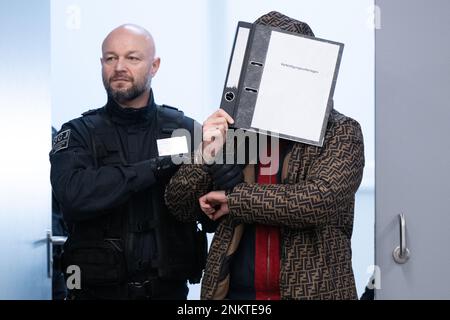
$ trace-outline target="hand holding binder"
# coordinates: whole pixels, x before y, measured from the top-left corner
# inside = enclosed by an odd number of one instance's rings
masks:
[[[230,115],[225,111],[220,109],[207,118],[207,119],[203,124],[203,156],[204,160],[208,163],[212,163],[214,158],[219,152],[222,148],[225,141],[229,125],[234,124],[234,121]]]

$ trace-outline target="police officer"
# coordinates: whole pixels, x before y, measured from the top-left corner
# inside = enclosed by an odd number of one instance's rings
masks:
[[[158,157],[157,140],[170,137],[174,129],[183,128],[192,134],[198,124],[173,107],[156,105],[151,88],[151,81],[160,67],[160,59],[155,56],[155,45],[151,34],[140,26],[127,24],[114,29],[103,42],[101,63],[103,82],[108,95],[107,104],[102,108],[86,112],[82,117],[66,123],[55,138],[50,156],[52,186],[69,228],[69,237],[64,247],[63,260],[64,271],[71,266],[79,267],[81,282],[72,281],[77,272],[65,275],[74,285],[69,288],[69,299],[186,299],[188,291],[187,282],[199,283],[206,255],[206,237],[197,224],[177,222],[167,210],[163,199],[165,186],[178,168],[170,159]]]

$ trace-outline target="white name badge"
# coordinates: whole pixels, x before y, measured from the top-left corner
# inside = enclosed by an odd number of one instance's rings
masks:
[[[176,137],[165,139],[161,139],[157,140],[157,144],[159,156],[170,156],[174,155],[185,154],[189,152],[188,150],[188,146],[187,139],[184,135],[180,137]]]

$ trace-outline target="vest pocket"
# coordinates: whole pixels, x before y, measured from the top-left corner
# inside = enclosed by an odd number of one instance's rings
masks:
[[[117,239],[106,239],[102,241],[82,241],[74,243],[69,240],[64,247],[64,251],[62,257],[63,270],[66,271],[69,266],[78,266],[81,274],[81,290],[85,287],[120,284],[126,280],[126,267],[124,255],[123,244],[121,240]],[[65,274],[66,278],[69,275]]]

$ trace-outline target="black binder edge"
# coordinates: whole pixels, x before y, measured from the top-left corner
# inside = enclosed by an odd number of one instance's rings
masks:
[[[251,37],[252,24],[247,22],[239,21],[236,29],[234,41],[229,61],[228,68],[221,100],[220,108],[223,109],[234,119],[236,115],[236,106],[238,105],[239,97],[239,89],[243,81],[243,76],[244,70],[243,66],[246,60],[247,55]],[[241,64],[239,76],[238,87],[234,88],[227,87],[229,79],[231,69],[235,56],[236,45],[238,38],[240,28],[249,29],[249,34],[247,40],[244,56]],[[230,101],[225,97],[230,93],[234,94],[234,98]]]
[[[241,81],[239,89],[239,99],[237,102],[235,114],[236,117],[235,122],[235,126],[245,129],[251,129],[251,124],[258,95],[266,60],[271,33],[271,29],[266,26],[257,24],[253,24],[249,38],[247,50],[242,69]],[[243,110],[239,108],[243,103],[248,107]],[[268,36],[267,41],[261,42],[264,36]],[[260,63],[262,64],[260,66],[252,65],[253,62]],[[249,93],[245,91],[249,89]]]

